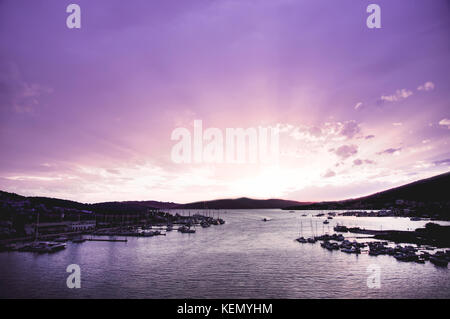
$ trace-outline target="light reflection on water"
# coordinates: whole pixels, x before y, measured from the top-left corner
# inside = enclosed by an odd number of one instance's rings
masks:
[[[197,227],[197,234],[184,234],[174,231],[162,236],[147,238],[128,238],[128,243],[112,242],[88,242],[81,244],[68,243],[66,250],[50,255],[40,255],[16,252],[0,254],[0,297],[5,298],[231,298],[450,298],[450,278],[448,270],[429,264],[403,263],[390,256],[349,255],[342,252],[323,249],[319,244],[300,244],[294,241],[301,230],[304,237],[314,234],[333,233],[333,228],[337,223],[371,229],[414,229],[425,225],[426,221],[411,221],[406,218],[377,218],[335,217],[328,226],[322,223],[326,217],[311,217],[312,211],[304,218],[300,210],[294,213],[276,210],[264,210],[242,211],[238,210],[220,214],[228,222],[221,226],[214,226],[204,229]],[[67,289],[66,284],[66,267],[70,264],[78,264],[81,268],[81,289]],[[368,276],[367,267],[372,264],[381,266],[381,289],[368,289],[366,282]],[[262,221],[264,217],[273,219],[267,223]]]

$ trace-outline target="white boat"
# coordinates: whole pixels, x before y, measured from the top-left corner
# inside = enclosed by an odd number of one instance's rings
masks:
[[[66,248],[66,244],[65,243],[51,242],[36,242],[34,243],[28,247],[28,251],[40,253],[50,253],[65,249]]]

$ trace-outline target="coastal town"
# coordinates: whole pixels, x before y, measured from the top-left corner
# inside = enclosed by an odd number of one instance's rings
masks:
[[[126,239],[109,238],[113,236],[128,237],[150,237],[164,235],[168,232],[173,231],[189,234],[194,234],[197,227],[207,228],[211,226],[223,225],[226,221],[220,217],[220,212],[206,210],[201,213],[188,211],[183,214],[175,213],[163,209],[142,207],[135,207],[119,204],[108,204],[105,209],[97,207],[95,211],[77,208],[47,205],[41,202],[37,203],[30,199],[7,196],[3,196],[1,203],[0,238],[0,251],[49,252],[55,252],[66,248],[66,242],[81,243],[87,241],[126,241]],[[68,202],[60,201],[66,206]],[[82,235],[90,235],[89,239]]]

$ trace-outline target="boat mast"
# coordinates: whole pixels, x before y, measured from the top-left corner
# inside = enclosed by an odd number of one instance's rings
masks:
[[[37,222],[35,234],[35,241],[37,241],[39,234],[38,232],[39,228],[39,219],[40,213],[38,210],[37,218]]]

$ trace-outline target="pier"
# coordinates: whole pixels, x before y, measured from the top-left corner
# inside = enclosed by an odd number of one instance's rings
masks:
[[[106,239],[94,238],[90,238],[86,240],[88,241],[92,241],[109,242],[126,242],[129,240],[125,239]]]

